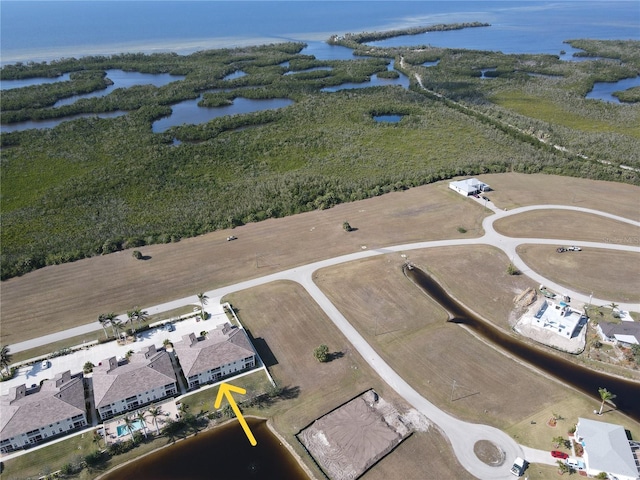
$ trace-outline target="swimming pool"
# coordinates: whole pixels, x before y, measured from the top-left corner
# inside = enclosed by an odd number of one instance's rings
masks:
[[[118,425],[117,428],[117,436],[120,437],[126,435],[130,433],[129,428],[125,425]],[[141,420],[137,420],[133,422],[131,426],[131,430],[134,432],[138,430],[142,429],[142,422]]]

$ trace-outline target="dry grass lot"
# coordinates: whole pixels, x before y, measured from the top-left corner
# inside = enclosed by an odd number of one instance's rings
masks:
[[[538,448],[547,449],[553,436],[542,428],[532,429],[531,419],[549,418],[553,412],[560,413],[571,426],[579,416],[589,417],[598,405],[596,398],[588,398],[512,360],[469,333],[461,326],[447,323],[444,311],[403,276],[398,261],[385,256],[325,269],[319,272],[316,281],[345,316],[397,372],[434,404],[460,418],[490,424],[516,435],[519,442]],[[488,247],[466,247],[455,255],[445,250],[456,250],[452,248],[425,250],[418,264],[431,266],[452,264],[453,269],[483,265],[489,279],[493,268],[500,270],[506,260],[488,255]],[[494,298],[483,294],[480,288],[475,294],[456,295],[464,302],[472,295],[479,301],[466,304],[480,312],[492,311]],[[638,435],[640,426],[617,412],[609,412],[606,421],[623,424]],[[509,281],[480,282],[504,293],[506,301],[510,301],[512,285]],[[453,284],[454,273],[442,277],[437,273],[437,278],[448,286]],[[457,293],[465,292],[465,287],[474,288],[471,284],[463,281],[455,286]],[[506,321],[493,321],[505,327]],[[460,259],[468,258],[474,259],[469,263]]]
[[[517,250],[522,259],[532,269],[544,276],[562,285],[569,285],[574,289],[588,296],[592,291],[596,297],[619,302],[640,302],[640,253],[613,251],[602,249],[585,248],[580,252],[567,252],[559,254],[552,247],[540,245],[521,245]]]
[[[640,228],[629,224],[598,216],[581,212],[559,210],[531,211],[498,220],[494,224],[495,231],[508,236],[523,238],[540,238],[543,231],[546,238],[571,239],[587,241],[640,246]]]
[[[2,315],[1,344],[9,344],[95,321],[100,313],[110,312],[123,313],[134,306],[146,307],[300,265],[360,250],[362,245],[372,248],[416,241],[466,237],[481,234],[481,221],[488,211],[448,189],[445,182],[338,206],[328,210],[311,212],[281,219],[274,219],[184,240],[178,243],[137,248],[152,259],[144,261],[134,259],[129,251],[91,258],[69,264],[48,267],[17,278],[2,282],[0,307]],[[347,220],[357,231],[346,233],[341,226]],[[226,237],[232,233],[239,239],[227,243]],[[460,225],[468,232],[463,235],[457,231]]]
[[[150,260],[135,260],[128,251],[46,268],[2,282],[0,293],[1,318],[0,343],[10,344],[95,321],[100,313],[110,312],[123,313],[134,306],[146,307],[242,280],[261,276],[298,265],[360,250],[363,245],[372,248],[416,241],[468,237],[481,234],[481,221],[489,211],[448,189],[448,180],[437,183],[338,206],[328,210],[311,212],[281,219],[273,219],[240,227],[232,231],[239,239],[232,242],[224,241],[231,231],[220,231],[172,244],[147,246],[140,249]],[[496,190],[489,195],[499,208],[541,203],[568,203],[598,209],[638,220],[640,216],[637,206],[638,187],[615,183],[563,177],[509,173],[479,176]],[[358,230],[347,234],[341,229],[345,220]],[[466,228],[467,234],[458,233],[458,227]]]
[[[261,410],[252,413],[269,416],[276,428],[316,474],[318,478],[322,476],[294,436],[301,429],[317,418],[357,395],[370,388],[374,388],[383,398],[402,410],[407,408],[406,404],[390,389],[350,346],[348,342],[301,286],[290,282],[279,282],[236,293],[225,298],[237,309],[240,320],[253,336],[264,340],[278,362],[269,368],[278,385],[299,388],[299,397],[289,400],[279,401],[267,410]],[[414,435],[381,462],[383,472],[394,472],[393,478],[410,478],[415,472],[428,470],[433,473],[433,478],[468,478],[448,447],[446,442],[435,428],[428,432]],[[331,353],[341,352],[343,356],[321,365],[313,356],[313,349],[322,343],[328,344]],[[382,478],[377,466],[363,477],[368,480]],[[420,452],[420,457],[416,459],[416,452]]]
[[[512,209],[520,206],[554,204],[584,207],[615,214],[636,221],[640,221],[640,210],[638,206],[638,198],[640,190],[637,186],[612,182],[540,174],[528,175],[516,173],[507,173],[503,174],[488,174],[477,177],[491,186],[495,191],[489,193],[490,198],[498,207]]]
[[[332,301],[365,338],[401,376],[433,403],[461,418],[491,424],[503,429],[545,406],[551,405],[562,398],[564,390],[558,384],[532,372],[528,368],[510,360],[458,325],[446,323],[447,317],[444,311],[404,276],[399,264],[385,256],[325,269],[318,273],[317,282]]]

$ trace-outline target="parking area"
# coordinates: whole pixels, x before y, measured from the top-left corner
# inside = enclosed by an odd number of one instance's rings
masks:
[[[73,374],[81,372],[86,362],[90,362],[97,366],[101,361],[114,356],[118,359],[124,358],[129,351],[138,351],[145,347],[153,344],[158,348],[162,347],[165,339],[175,342],[181,340],[182,336],[192,333],[198,335],[204,330],[208,331],[213,329],[218,325],[228,321],[222,305],[206,305],[206,312],[209,314],[207,320],[202,321],[199,317],[176,321],[171,323],[175,328],[171,331],[163,325],[167,322],[135,335],[135,340],[124,343],[113,341],[102,344],[92,344],[81,348],[69,354],[49,359],[46,364],[42,361],[38,361],[30,365],[20,367],[14,377],[10,380],[0,383],[0,395],[6,395],[12,387],[24,384],[28,389],[38,387],[41,381],[54,378],[56,374],[69,370]]]

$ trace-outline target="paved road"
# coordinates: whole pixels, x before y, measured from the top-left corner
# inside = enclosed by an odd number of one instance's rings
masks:
[[[524,274],[556,291],[562,292],[579,301],[586,302],[590,300],[588,296],[552,282],[533,271],[522,261],[516,251],[517,246],[523,244],[546,244],[551,245],[574,244],[574,240],[525,238],[513,238],[504,236],[495,231],[493,224],[496,220],[528,211],[544,209],[578,211],[602,216],[640,227],[640,222],[586,208],[557,205],[546,205],[522,207],[507,211],[497,209],[490,201],[486,205],[495,212],[483,221],[484,235],[478,238],[421,242],[362,251],[313,263],[206,292],[212,302],[219,302],[221,298],[228,294],[279,280],[292,280],[302,285],[375,371],[410,404],[434,422],[448,438],[460,463],[471,473],[481,479],[504,479],[513,478],[509,473],[511,461],[517,456],[522,456],[530,461],[554,464],[548,452],[521,446],[503,432],[487,425],[473,424],[459,420],[439,409],[422,396],[398,375],[374,350],[314,283],[312,277],[315,271],[322,268],[378,255],[444,246],[481,245],[492,245],[501,249]],[[490,467],[479,460],[473,452],[473,446],[480,438],[491,441],[505,452],[506,463],[499,467]],[[102,328],[96,323],[86,325],[11,346],[11,351],[16,352]],[[199,304],[195,295],[145,309],[152,315],[190,304]],[[610,249],[635,252],[640,252],[640,247],[596,242],[579,242],[582,247]],[[640,303],[621,303],[620,308],[633,311],[640,311]],[[609,300],[592,298],[591,302],[595,304],[609,304]]]

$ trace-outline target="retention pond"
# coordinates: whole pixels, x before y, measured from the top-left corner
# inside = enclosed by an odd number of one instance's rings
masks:
[[[104,476],[103,480],[135,479],[140,480],[171,480],[180,479],[199,480],[222,479],[245,480],[270,479],[289,480],[308,480],[308,477],[288,450],[269,429],[265,420],[248,418],[247,422],[257,441],[257,445],[252,447],[238,422],[234,421],[220,427],[203,432],[123,466]]]

